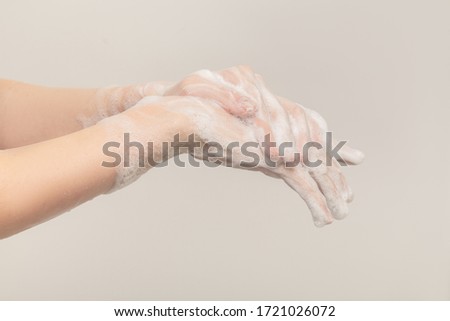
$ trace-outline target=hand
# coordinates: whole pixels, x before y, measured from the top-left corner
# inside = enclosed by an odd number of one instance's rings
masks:
[[[190,75],[167,90],[165,94],[199,97],[219,105],[228,115],[220,113],[216,110],[203,121],[199,129],[199,135],[204,142],[213,139],[223,142],[232,140],[241,142],[248,141],[263,143],[265,135],[270,134],[279,147],[282,142],[293,142],[294,150],[288,150],[281,156],[277,148],[269,148],[269,155],[276,160],[277,166],[271,167],[261,164],[253,169],[259,170],[271,176],[281,178],[305,200],[312,213],[315,224],[321,226],[332,222],[333,218],[342,219],[349,213],[347,203],[351,201],[353,197],[336,159],[328,166],[324,165],[326,158],[323,152],[317,152],[315,156],[323,162],[322,166],[314,167],[306,166],[302,147],[311,142],[315,142],[325,146],[325,134],[327,130],[326,122],[319,114],[281,97],[274,96],[266,87],[261,77],[253,72],[249,67],[239,66],[216,72],[203,70]],[[345,146],[341,151],[342,163],[357,164],[362,161],[364,155],[360,152]],[[289,169],[283,165],[292,160],[293,152],[299,152],[302,156],[300,165]],[[236,155],[233,159],[233,165],[240,164],[243,159],[242,155]],[[228,116],[234,116],[233,122]],[[265,156],[262,150],[259,155]]]

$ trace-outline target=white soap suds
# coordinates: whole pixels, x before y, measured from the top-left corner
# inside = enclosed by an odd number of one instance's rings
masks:
[[[233,84],[225,80],[221,74],[205,69],[203,69],[192,74],[202,77],[202,78],[211,82],[223,88],[227,89],[230,93],[234,93],[235,95],[240,97],[236,102],[241,108],[240,113],[235,115],[239,117],[244,116],[251,116],[255,113],[257,109],[258,103],[252,96],[247,93],[241,85]]]
[[[94,125],[101,120],[114,115],[118,114],[131,107],[143,97],[143,86],[128,86],[126,87],[111,86],[98,89],[95,96],[93,104],[93,113],[89,115],[80,115],[78,118],[84,128]]]
[[[145,160],[148,154],[148,147],[146,144],[142,144],[144,148],[144,167],[141,167],[139,163],[139,151],[135,148],[129,148],[129,166],[125,167],[124,156],[124,133],[130,133],[130,141],[144,142],[143,138],[139,134],[139,130],[135,124],[134,121],[124,114],[114,116],[103,119],[98,123],[101,125],[105,125],[109,142],[110,141],[120,143],[120,147],[113,150],[120,155],[121,159],[120,164],[115,167],[116,171],[116,177],[115,182],[112,188],[108,193],[111,193],[124,187],[134,182],[143,174],[149,170],[149,168]]]

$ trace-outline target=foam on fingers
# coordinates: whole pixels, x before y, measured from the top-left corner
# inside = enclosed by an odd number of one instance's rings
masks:
[[[348,207],[347,203],[344,199],[342,191],[338,186],[339,186],[335,180],[331,178],[328,173],[322,174],[316,174],[315,175],[313,171],[311,175],[313,177],[319,187],[320,190],[327,200],[327,204],[334,218],[338,219],[342,219],[348,215]]]
[[[318,228],[333,222],[333,217],[327,205],[327,201],[314,180],[304,168],[297,167],[288,170],[283,173],[282,177],[285,182],[300,195],[307,205],[311,212],[314,223]]]
[[[348,184],[346,179],[341,170],[339,163],[334,158],[331,166],[328,167],[328,174],[329,176],[333,181],[336,185],[341,194],[342,198],[347,202],[351,202],[353,197],[352,192]]]
[[[254,116],[258,105],[256,101],[241,88],[223,78],[221,74],[204,69],[191,74],[186,77],[181,81],[167,91],[166,95],[192,96],[213,101],[218,104],[231,115],[244,119]]]
[[[285,161],[293,161],[293,156],[295,141],[296,141],[291,127],[289,115],[288,115],[286,110],[277,99],[266,87],[262,79],[259,75],[255,75],[256,83],[257,87],[260,92],[263,108],[261,117],[267,119],[273,133],[273,138],[275,141],[278,148],[284,143],[291,143],[292,145],[287,151],[284,156],[280,157]]]

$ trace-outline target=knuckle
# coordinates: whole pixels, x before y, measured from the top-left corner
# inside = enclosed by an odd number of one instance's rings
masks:
[[[254,73],[252,67],[246,64],[240,64],[242,65],[238,65],[237,68],[244,72],[250,73]]]

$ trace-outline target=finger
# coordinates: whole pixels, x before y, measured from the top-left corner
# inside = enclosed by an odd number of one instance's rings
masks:
[[[303,152],[303,148],[308,141],[309,137],[309,130],[306,119],[305,110],[299,105],[285,98],[281,97],[276,97],[280,102],[287,112],[294,141],[294,151],[300,155],[300,160],[304,165]]]
[[[346,144],[338,151],[338,152],[341,157],[342,158],[338,160],[340,164],[345,165],[357,165],[362,163],[365,157],[364,153],[361,151],[357,149],[351,147]],[[333,139],[333,146],[337,145],[335,141]]]
[[[316,178],[320,180],[319,186],[323,186],[324,192],[328,194],[327,198],[333,208],[332,212],[333,212],[336,218],[341,219],[348,215],[348,206],[346,203],[351,201],[353,197],[352,192],[340,170],[339,164],[334,160],[334,162],[328,166],[325,174],[329,179],[324,179],[319,176]],[[325,133],[328,131],[328,126],[322,116],[316,112],[305,108],[308,127],[309,127],[310,139],[314,141],[318,141],[322,146],[326,145]],[[321,161],[328,165],[326,162],[326,154],[322,152],[321,154]],[[336,189],[336,193],[333,192],[333,184]]]
[[[285,131],[288,130],[290,126],[280,126],[275,125],[269,115],[269,107],[267,106],[268,102],[263,102],[263,97],[271,95],[268,91],[263,94],[261,92],[263,85],[260,80],[258,80],[255,74],[250,67],[241,65],[223,70],[219,72],[223,78],[238,87],[242,89],[251,96],[258,106],[254,116],[249,120],[254,127],[256,136],[259,143],[266,141],[266,137],[270,138],[270,143],[275,141],[279,147],[283,140],[278,133],[275,133],[276,130],[281,131],[283,127]],[[280,156],[278,150],[275,146],[270,146],[272,147],[261,148],[265,156],[270,158],[270,160],[278,162],[280,160]],[[290,156],[293,152],[286,151]],[[292,139],[285,139],[285,141],[292,141]]]
[[[327,124],[324,118],[320,114],[315,111],[302,106],[305,111],[305,118],[306,118],[309,135],[309,140],[311,141],[320,143],[323,146],[325,146],[326,139],[325,138],[326,132],[328,128]]]
[[[225,110],[229,113],[240,118],[245,118],[253,116],[257,107],[257,103],[253,100],[251,96],[247,94],[239,88],[228,82],[219,74],[208,70],[200,70],[188,76],[175,86],[172,94],[175,94],[185,96],[194,96],[206,99],[210,99],[216,102]]]
[[[347,182],[346,178],[345,177],[342,172],[341,167],[337,160],[333,159],[333,162],[331,167],[330,168],[329,175],[338,186],[338,189],[340,189],[343,197],[346,202],[351,202],[353,199],[353,194],[351,189]]]
[[[180,94],[194,96],[212,100],[216,102],[225,110],[229,113],[240,118],[246,118],[251,116],[254,114],[256,107],[249,97],[240,94],[233,90],[234,89],[221,88],[214,84],[204,82],[206,83],[199,83],[190,85]]]
[[[214,84],[218,88],[222,89],[222,93],[227,92],[229,95],[223,94],[223,98],[224,97],[232,98],[227,100],[223,101],[223,107],[230,113],[236,116],[241,117],[248,117],[253,116],[257,108],[258,104],[248,92],[241,86],[234,81],[228,81],[218,72],[214,72],[207,70],[201,70],[195,73],[195,74]]]
[[[261,155],[258,154],[258,146],[253,147],[256,151],[252,150],[252,154],[244,153],[243,149],[239,148],[239,142],[249,142],[257,145],[253,131],[242,123],[238,118],[234,117],[228,113],[217,104],[211,102],[211,101],[194,97],[187,97],[181,99],[194,99],[195,102],[200,105],[200,114],[197,108],[191,109],[187,108],[183,108],[183,100],[178,101],[178,105],[180,112],[188,115],[194,122],[196,129],[196,134],[205,145],[214,146],[212,150],[204,149],[204,146],[195,150],[193,156],[200,159],[210,158],[213,162],[218,161],[222,165],[238,168],[243,167],[247,168],[257,166],[255,158],[251,155],[257,154],[257,159],[261,159]]]
[[[218,74],[220,74],[224,80],[236,86],[241,86],[243,85],[243,81],[242,76],[238,69],[236,67],[233,67],[224,69],[218,71]]]
[[[261,106],[261,104],[259,92],[255,85],[255,76],[253,72],[250,67],[246,66],[238,66],[221,70],[217,72],[225,81],[232,85],[241,92],[246,93],[254,102],[257,106]]]
[[[339,179],[334,170],[331,166],[326,166],[326,157],[323,150],[314,150],[309,153],[308,157],[312,167],[307,167],[311,176],[316,182],[320,190],[325,197],[328,206],[334,218],[341,219],[348,215],[348,206],[344,197],[345,193]]]
[[[320,144],[317,148],[312,148],[306,156],[309,160],[307,165],[312,177],[314,178],[325,197],[329,208],[336,219],[342,219],[348,215],[348,206],[345,197],[346,190],[342,184],[339,176],[335,168],[327,165],[326,153],[324,149],[325,139],[324,133],[326,132],[327,126],[324,120],[319,114],[305,108],[306,112],[307,127],[309,128],[310,139]]]
[[[284,149],[284,156],[278,155],[285,161],[293,161],[295,139],[290,124],[289,117],[285,109],[278,100],[266,87],[261,76],[255,74],[256,86],[259,91],[261,97],[262,105],[259,115],[259,117],[269,123],[273,134],[273,138],[278,148],[283,144],[287,143],[291,144],[291,147]],[[276,149],[274,150],[278,151],[280,150]]]
[[[227,81],[231,83],[236,86],[245,87],[249,85],[253,85],[255,81],[254,75],[255,75],[254,71],[248,66],[244,65],[239,65],[232,67],[228,68],[218,71],[218,75],[219,74]]]
[[[296,167],[285,171],[281,176],[286,183],[299,194],[306,203],[311,212],[315,226],[320,227],[332,223],[333,217],[327,205],[326,199],[319,189],[315,181],[303,167]]]
[[[316,175],[312,173],[311,175],[317,183],[321,192],[326,197],[327,205],[331,212],[334,218],[339,219],[345,218],[348,214],[348,207],[347,203],[344,199],[343,196],[333,180],[332,180],[328,174]]]

